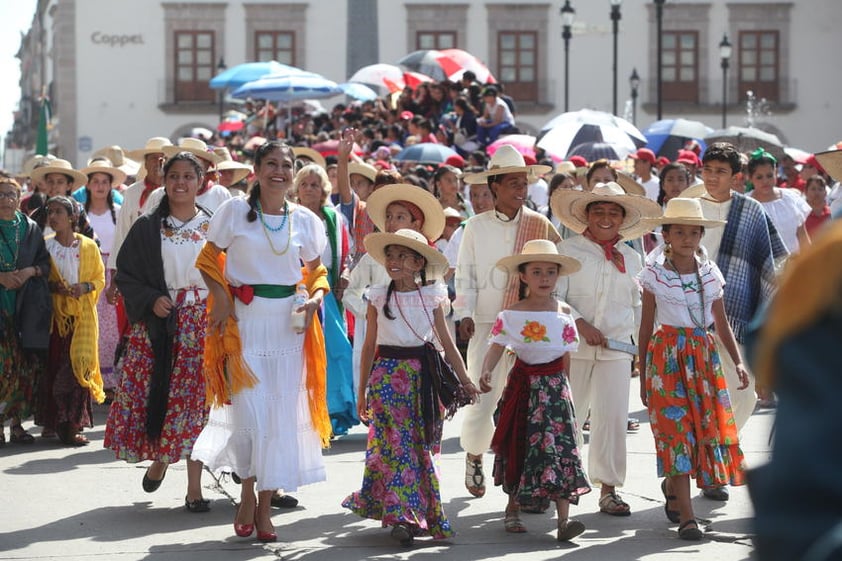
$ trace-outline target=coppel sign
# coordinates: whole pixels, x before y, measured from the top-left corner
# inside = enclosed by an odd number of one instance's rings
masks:
[[[112,34],[96,31],[91,34],[91,41],[95,44],[113,47],[123,47],[129,45],[140,45],[144,44],[143,36],[140,34],[135,34],[131,35],[127,34]]]

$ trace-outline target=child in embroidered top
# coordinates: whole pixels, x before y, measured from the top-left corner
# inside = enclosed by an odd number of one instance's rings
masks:
[[[704,219],[698,199],[675,198],[668,201],[663,218],[646,220],[650,226],[661,225],[665,246],[662,256],[651,258],[638,277],[643,289],[642,314],[639,339],[641,401],[648,407],[652,431],[655,438],[658,474],[665,477],[660,487],[666,499],[665,514],[671,522],[680,524],[678,531],[680,539],[699,540],[703,535],[694,516],[690,496],[689,476],[694,476],[700,488],[729,484],[740,485],[744,484],[743,455],[738,444],[738,433],[718,352],[709,326],[713,323],[736,366],[742,389],[748,386],[748,376],[732,331],[726,318],[723,297],[724,279],[715,262],[698,258],[700,242],[706,227],[722,226],[726,221]]]
[[[567,378],[570,362],[569,351],[578,348],[579,339],[570,307],[556,300],[554,292],[559,277],[577,271],[581,264],[575,259],[559,255],[555,244],[546,240],[533,240],[526,243],[521,254],[503,258],[496,263],[498,267],[520,276],[520,300],[499,313],[490,333],[490,346],[483,363],[479,389],[486,393],[492,390],[492,374],[506,347],[518,355],[510,374],[499,407],[500,415],[491,445],[496,454],[494,473],[495,481],[509,496],[505,514],[505,531],[521,534],[527,530],[519,517],[520,505],[532,505],[545,501],[555,501],[558,514],[558,541],[568,541],[585,531],[583,523],[568,519],[569,503],[577,504],[579,496],[591,492],[577,446],[574,409]]]
[[[393,233],[376,233],[365,236],[367,254],[385,267],[391,280],[388,286],[371,286],[367,292],[368,300],[367,325],[361,360],[358,411],[360,420],[370,423],[362,488],[345,499],[341,505],[362,516],[382,521],[382,526],[392,526],[391,536],[404,545],[410,545],[416,535],[426,534],[438,539],[452,536],[453,532],[442,508],[435,462],[440,450],[442,413],[436,384],[431,383],[431,359],[426,343],[439,342],[446,358],[456,371],[464,393],[460,405],[475,401],[478,391],[467,376],[464,364],[447,328],[443,306],[447,298],[447,286],[440,282],[428,284],[427,279],[440,279],[447,270],[447,260],[429,244],[424,234],[407,228]]]

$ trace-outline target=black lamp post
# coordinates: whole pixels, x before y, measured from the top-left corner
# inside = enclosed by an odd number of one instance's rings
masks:
[[[569,111],[569,47],[572,36],[571,30],[575,17],[575,10],[571,5],[569,0],[565,0],[565,5],[561,8],[562,28],[562,37],[564,41],[564,57],[565,61],[564,76],[564,112]]]
[[[656,15],[656,87],[657,109],[657,120],[662,120],[662,86],[663,82],[662,77],[662,36],[663,6],[666,0],[654,0]]]
[[[223,119],[225,88],[219,90],[219,117],[220,123]],[[222,55],[217,66],[218,73],[224,72],[227,68]]]
[[[631,75],[630,74],[629,82],[631,90],[632,110],[632,124],[636,126],[636,122],[637,102],[640,83],[640,78],[635,67]]]
[[[618,55],[618,41],[619,21],[621,17],[620,7],[623,0],[610,0],[611,6],[611,12],[610,17],[612,21],[613,43],[613,64],[612,68],[613,78],[613,114],[617,116],[618,96],[618,71],[617,67]]]
[[[727,110],[727,73],[732,52],[732,46],[728,40],[727,34],[724,34],[722,40],[719,45],[719,49],[721,61],[723,87],[722,96],[722,129],[726,128]]]

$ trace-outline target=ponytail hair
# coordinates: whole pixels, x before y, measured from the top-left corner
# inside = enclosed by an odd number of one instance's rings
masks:
[[[264,158],[271,152],[277,149],[287,153],[295,163],[295,156],[292,147],[282,141],[272,140],[261,145],[256,149],[254,159],[254,169],[257,170],[262,164]],[[260,186],[258,181],[255,181],[252,186],[248,198],[249,210],[247,214],[247,222],[253,222],[257,220],[257,206],[260,196]]]

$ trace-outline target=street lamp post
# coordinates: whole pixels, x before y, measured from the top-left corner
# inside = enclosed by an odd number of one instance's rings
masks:
[[[224,103],[225,89],[219,89],[219,117],[220,123],[223,119],[224,115]],[[227,68],[222,55],[217,66],[218,73],[224,72]]]
[[[619,22],[621,18],[620,6],[623,0],[610,0],[611,6],[611,12],[610,17],[612,21],[613,45],[613,64],[612,68],[613,78],[613,114],[617,116],[618,96],[618,70],[617,66],[618,58],[618,40]]]
[[[663,11],[663,6],[666,0],[654,0],[656,15],[656,85],[657,111],[657,120],[662,120],[662,33]]]
[[[562,37],[564,41],[564,57],[565,61],[564,76],[564,112],[569,111],[569,47],[572,36],[571,31],[575,16],[575,10],[571,5],[569,0],[565,0],[565,5],[561,8],[562,28]]]
[[[729,67],[729,63],[732,52],[732,46],[728,39],[727,34],[724,34],[722,40],[719,45],[719,49],[721,61],[723,87],[722,94],[722,129],[726,128],[727,110],[727,72]]]
[[[629,82],[631,90],[632,110],[632,124],[636,126],[636,122],[637,102],[640,83],[640,78],[635,67],[631,75],[630,74]]]

